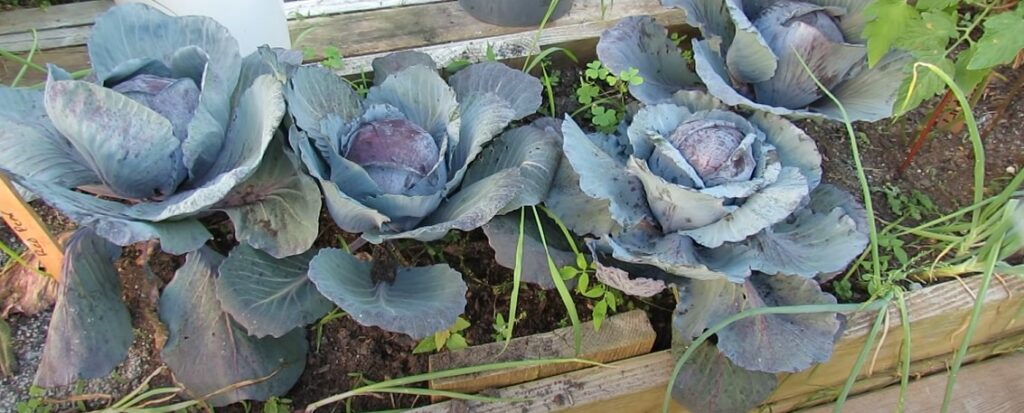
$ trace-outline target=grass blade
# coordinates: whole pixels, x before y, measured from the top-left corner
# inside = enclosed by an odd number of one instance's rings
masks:
[[[483,372],[514,368],[566,363],[580,363],[595,366],[607,366],[603,364],[576,358],[569,359],[549,359],[529,360],[495,363],[473,366],[415,375],[374,383],[343,393],[331,396],[308,405],[305,410],[306,413],[312,413],[321,407],[341,401],[358,394],[369,393],[383,389],[392,388],[420,382]]]
[[[537,226],[539,230],[540,237],[546,253],[548,266],[554,283],[561,299],[567,311],[573,326],[574,338],[574,346],[576,354],[579,354],[581,348],[582,334],[582,330],[580,320],[576,310],[574,302],[565,283],[560,274],[558,269],[550,255],[539,214],[535,206],[532,207]]]
[[[31,63],[38,48],[38,34],[36,30],[32,28],[32,34],[33,42],[28,55],[26,58],[26,63]],[[16,76],[12,82],[10,87],[16,87],[26,73],[29,66],[28,64],[23,64]]]
[[[505,352],[510,344],[513,334],[514,326],[517,319],[517,309],[522,277],[522,268],[525,234],[525,207],[520,210],[519,231],[515,259],[516,265],[513,271],[513,287],[510,298],[509,310],[504,337],[505,338],[501,353]]]
[[[900,315],[903,334],[903,338],[901,346],[900,388],[900,390],[897,406],[897,412],[903,412],[905,409],[906,398],[909,382],[912,343],[911,338],[911,328],[905,296],[902,291],[897,290],[895,295]]]
[[[879,311],[875,321],[864,345],[859,353],[854,365],[835,403],[834,413],[842,413],[843,406],[864,365],[881,329],[886,312],[886,308],[889,303],[889,299],[875,301],[886,305],[878,310]]]
[[[977,326],[979,324],[980,316],[991,281],[998,258],[1002,241],[1005,236],[1001,236],[989,255],[987,268],[982,275],[982,283],[979,288],[968,326],[962,341],[958,349],[952,365],[950,369],[941,410],[942,413],[947,413],[951,402],[958,372],[963,362]]]

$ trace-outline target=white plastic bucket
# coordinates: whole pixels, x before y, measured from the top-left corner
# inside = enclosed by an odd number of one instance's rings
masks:
[[[272,47],[291,48],[291,42],[282,0],[115,0],[116,4],[135,3],[143,3],[149,5],[170,15],[182,16],[189,15],[199,15],[211,17],[226,27],[239,43],[240,53],[244,56],[253,52],[260,46],[266,44]]]

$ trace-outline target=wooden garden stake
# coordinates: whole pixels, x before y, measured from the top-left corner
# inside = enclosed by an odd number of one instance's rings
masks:
[[[45,271],[57,279],[60,273],[63,254],[59,244],[46,228],[38,214],[22,199],[16,191],[12,182],[4,175],[0,173],[0,216],[22,241],[43,267]]]

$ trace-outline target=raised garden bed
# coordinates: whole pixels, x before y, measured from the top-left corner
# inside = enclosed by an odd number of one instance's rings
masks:
[[[661,351],[613,363],[608,368],[596,367],[541,379],[530,383],[497,389],[488,394],[496,397],[529,399],[524,402],[498,403],[450,401],[416,409],[415,412],[432,413],[464,411],[499,413],[504,412],[659,412],[669,377],[675,362],[669,351]],[[878,313],[865,312],[852,315],[830,361],[805,372],[783,376],[781,385],[762,408],[775,412],[788,412],[829,402],[834,399],[853,370],[859,354],[867,345],[871,352],[869,362],[863,369],[851,394],[871,392],[899,382],[903,328],[899,310],[892,305],[884,316],[887,322],[871,345],[866,344]],[[907,295],[907,311],[912,343],[910,374],[916,378],[933,375],[941,377],[949,365],[966,329],[980,280],[970,279],[961,284],[953,282],[927,287]],[[1006,283],[990,290],[984,301],[984,311],[967,360],[974,362],[1013,352],[1024,342],[1024,326],[1018,320],[1024,308],[1024,280],[1014,277],[1006,279]],[[988,398],[988,393],[960,393],[957,405],[969,405]],[[912,394],[908,395],[910,403],[924,403],[936,398],[935,394]],[[896,397],[885,399],[874,398],[874,407],[895,405]],[[1006,359],[1009,364],[1020,357],[1009,355],[994,360]],[[1012,395],[1012,400],[1020,400],[1020,395]],[[675,405],[673,411],[685,411]],[[480,362],[490,361],[484,356]]]
[[[695,31],[680,27],[681,12],[662,8],[655,0],[618,0],[606,11],[596,2],[579,2],[567,16],[553,23],[540,34],[530,29],[502,28],[474,21],[452,1],[308,1],[289,2],[285,7],[296,15],[289,24],[294,38],[303,35],[299,45],[314,51],[309,64],[321,59],[325,47],[337,47],[345,64],[331,69],[342,75],[356,75],[369,71],[372,60],[398,50],[417,49],[430,55],[442,67],[459,60],[483,61],[489,54],[518,67],[521,58],[549,47],[563,47],[576,53],[582,63],[592,60],[598,35],[624,17],[649,14],[685,35]],[[537,379],[508,387],[503,379],[476,383],[490,396],[531,399],[513,403],[447,401],[419,408],[415,411],[545,412],[550,411],[624,412],[658,412],[674,360],[667,349],[672,297],[664,293],[652,299],[630,301],[633,306],[646,309],[659,336],[652,352],[612,363],[612,368],[597,367],[559,374],[531,372],[523,376]],[[416,342],[405,336],[359,325],[348,317],[310,329],[309,336],[317,336],[318,351],[310,353],[305,373],[288,397],[299,407],[359,385],[363,379],[375,381],[428,371],[428,357],[408,354]],[[917,189],[934,200],[937,210],[948,211],[970,203],[969,147],[952,132],[932,140],[915,166],[902,179],[892,173],[918,124],[928,113],[913,112],[898,123],[858,124],[856,128],[872,141],[862,152],[870,183],[877,188],[896,188],[906,194]],[[906,295],[912,344],[910,376],[938,381],[962,340],[981,280],[973,277],[918,289]],[[55,63],[69,70],[88,68],[84,46],[94,17],[112,6],[107,0],[0,13],[0,48],[23,54],[32,46],[31,28],[37,29],[40,48],[33,61]],[[441,249],[442,260],[457,265],[471,281],[466,315],[473,324],[464,334],[473,345],[491,341],[493,319],[507,308],[510,272],[497,265],[480,231],[432,245]],[[135,325],[146,338],[132,350],[131,374],[123,385],[97,390],[121,396],[157,366],[162,337],[151,292],[160,286],[144,274],[150,269],[165,283],[183,260],[142,249],[130,251],[119,263]],[[847,379],[878,317],[873,311],[852,314],[830,361],[801,373],[786,375],[764,408],[773,411],[789,411],[831,402]],[[1024,278],[1009,275],[991,283],[965,362],[983,360],[1024,347],[1024,326],[1016,320],[1024,311]],[[869,357],[851,394],[871,392],[899,382],[903,321],[896,307],[888,308],[879,341],[869,347]],[[1024,135],[1020,128],[1023,104],[1017,98],[998,117],[989,141],[988,177],[1003,181],[1024,164]],[[824,157],[825,178],[854,193],[859,192],[849,157],[849,145],[840,126],[805,122],[800,125],[815,138]],[[519,304],[528,316],[517,325],[516,336],[551,331],[566,319],[557,294],[527,287]],[[556,91],[567,112],[574,108],[572,84],[581,76],[582,67],[557,58],[551,67],[559,69],[564,87]],[[564,330],[530,339],[551,346],[524,353],[539,356],[567,356],[573,347]],[[357,400],[356,411],[424,405],[425,397],[404,396]],[[317,247],[336,246],[336,237],[352,238],[336,229],[326,215]],[[895,403],[891,389],[881,391],[888,399],[853,398],[846,406],[851,409],[864,403]],[[1012,78],[994,84],[993,93],[1016,97]],[[21,68],[0,62],[0,82],[9,83]],[[216,244],[223,247],[231,244],[229,225],[222,221]],[[957,393],[957,403],[968,405],[986,393]],[[875,192],[876,205],[891,206],[892,192]],[[894,208],[879,208],[883,218],[892,221],[903,217]],[[1003,103],[984,100],[980,112],[996,113]],[[588,315],[594,305],[577,295],[577,310]],[[645,344],[602,360],[615,360],[644,348]],[[41,205],[35,204],[51,222],[57,214]],[[46,80],[34,72],[22,84]],[[34,321],[21,316],[13,321],[14,327]],[[162,374],[155,384],[171,384],[169,375]],[[37,350],[16,342],[20,354]],[[1017,359],[1004,356],[993,360],[1010,363]],[[447,389],[476,391],[480,388],[443,387]],[[909,404],[919,403],[912,392]],[[854,295],[866,293],[859,285]],[[897,135],[898,139],[873,138]],[[481,356],[480,363],[494,360]]]

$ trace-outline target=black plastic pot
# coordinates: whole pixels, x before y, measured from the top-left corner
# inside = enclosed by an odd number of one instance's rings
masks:
[[[495,25],[511,27],[521,27],[538,26],[542,21],[549,7],[551,0],[459,0],[460,5],[471,15],[477,19]],[[565,15],[571,8],[574,0],[560,0],[548,21],[552,21]]]

